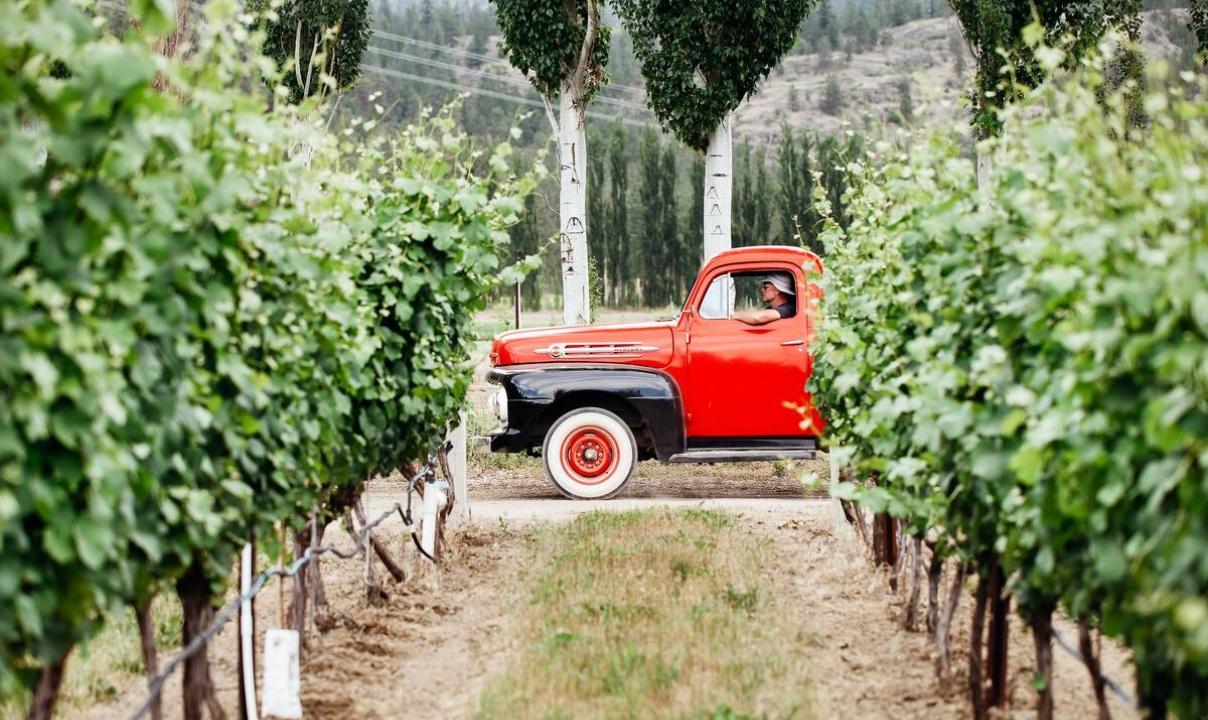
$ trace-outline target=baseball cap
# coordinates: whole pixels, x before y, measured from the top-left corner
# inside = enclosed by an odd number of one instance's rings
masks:
[[[779,291],[787,295],[796,295],[791,278],[787,273],[773,273],[765,276],[761,278],[760,283],[768,282]]]

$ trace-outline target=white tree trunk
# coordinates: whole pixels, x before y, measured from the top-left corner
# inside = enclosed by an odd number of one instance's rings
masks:
[[[977,151],[976,166],[976,177],[978,189],[984,192],[988,192],[992,170],[992,159],[989,151],[983,147],[979,147]]]
[[[560,173],[560,237],[564,303],[563,324],[568,325],[584,325],[589,323],[590,315],[586,213],[586,135],[583,120],[574,106],[575,93],[569,84],[564,84],[560,96],[559,136],[558,140]]]
[[[722,251],[732,247],[732,170],[733,162],[732,139],[732,115],[727,115],[710,135],[705,161],[704,216],[704,257],[706,261]]]
[[[705,160],[704,215],[703,221],[704,235],[703,257],[706,262],[719,253],[732,247],[732,169],[733,163],[732,140],[732,115],[727,115],[710,135]],[[711,285],[705,300],[705,306],[710,308],[711,317],[729,317],[732,313],[734,301],[734,288],[728,277]]]

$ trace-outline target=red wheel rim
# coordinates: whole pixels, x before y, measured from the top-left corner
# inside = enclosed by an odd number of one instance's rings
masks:
[[[609,433],[597,427],[588,426],[572,432],[562,444],[563,465],[580,482],[587,485],[596,485],[609,479],[616,468],[618,455],[615,441]]]

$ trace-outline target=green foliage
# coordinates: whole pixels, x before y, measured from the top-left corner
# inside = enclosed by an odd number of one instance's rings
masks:
[[[736,148],[735,159],[733,210],[734,217],[733,230],[733,243],[735,247],[772,244],[790,243],[792,236],[777,238],[771,235],[771,209],[774,198],[770,189],[765,152],[762,148],[754,149],[745,141]]]
[[[845,107],[845,103],[840,85],[835,75],[830,75],[827,80],[822,97],[820,101],[819,109],[825,113],[834,116],[840,115]]]
[[[615,4],[631,37],[647,90],[650,106],[661,123],[689,147],[704,152],[709,136],[725,116],[749,95],[794,44],[799,24],[816,0],[752,0],[744,3],[721,0],[687,3],[670,0],[615,0]]]
[[[372,31],[368,0],[287,0],[275,6],[270,0],[249,0],[247,10],[261,17],[261,24],[265,34],[263,52],[286,69],[282,81],[289,90],[291,101],[296,103],[307,97],[344,91],[355,83],[360,74],[361,59]]]
[[[552,3],[545,0],[492,0],[496,6],[496,20],[503,34],[502,50],[514,66],[529,78],[534,87],[547,98],[557,98],[564,82],[577,71],[591,11],[596,13],[594,20],[598,35],[590,49],[584,76],[582,102],[586,104],[605,79],[604,69],[608,62],[610,29],[600,21],[597,0],[573,0],[563,3]]]
[[[628,130],[620,123],[616,123],[612,129],[608,143],[609,197],[607,216],[607,230],[598,227],[593,242],[606,247],[608,286],[608,294],[615,303],[632,303],[634,299],[630,295],[632,257],[630,251],[628,181],[629,160],[627,151],[628,145]]]
[[[934,528],[946,539],[941,552],[957,552],[983,569],[997,558],[1011,576],[1011,589],[1024,615],[1058,605],[1123,641],[1134,651],[1140,701],[1157,716],[1203,717],[1208,711],[1208,425],[1208,184],[1208,78],[1150,95],[1143,102],[1151,124],[1144,132],[1130,125],[1130,102],[1116,93],[1100,103],[1102,73],[1094,69],[1044,85],[1001,116],[1002,136],[984,146],[995,168],[986,189],[975,191],[974,168],[955,143],[940,136],[864,171],[866,178],[848,198],[849,230],[827,227],[826,323],[819,329],[813,391],[829,422],[828,431],[861,476],[877,484],[841,484],[832,491],[903,519],[914,534]]]
[[[103,617],[121,605],[141,602],[191,568],[207,570],[216,588],[225,582],[238,547],[279,519],[303,516],[338,489],[427,453],[462,403],[470,378],[471,317],[492,287],[520,279],[520,268],[501,268],[508,233],[534,180],[512,174],[513,152],[505,143],[481,155],[445,113],[400,135],[354,142],[373,126],[357,122],[341,145],[289,105],[268,112],[260,85],[274,64],[256,52],[258,40],[243,23],[224,19],[234,6],[215,1],[189,60],[173,62],[156,55],[144,38],[99,36],[91,20],[71,3],[18,2],[0,7],[0,156],[6,170],[0,184],[0,595],[0,625],[0,694],[29,686],[40,667],[60,660],[73,644],[96,633]],[[166,29],[168,21],[150,4],[141,26]],[[172,96],[152,91],[156,72],[166,75]]]
[[[1044,39],[1050,56],[1057,44],[1065,49],[1065,57],[1071,65],[1093,48],[1108,29],[1139,23],[1141,0],[1037,0],[1025,3],[1008,0],[949,0],[976,63],[975,85],[969,95],[973,110],[973,124],[983,138],[992,135],[999,130],[997,111],[1019,97],[1022,89],[1040,84],[1045,75],[1044,64],[1034,51],[1038,41]]]
[[[1199,53],[1202,59],[1208,58],[1208,0],[1192,0],[1190,11],[1190,26],[1198,41]]]
[[[782,126],[780,146],[778,154],[778,168],[781,242],[789,243],[792,238],[799,238],[799,244],[819,253],[822,249],[817,240],[819,218],[814,207],[814,192],[815,180],[811,159],[813,144],[812,136],[807,129],[802,129],[799,135],[795,136],[792,128],[787,123]]]

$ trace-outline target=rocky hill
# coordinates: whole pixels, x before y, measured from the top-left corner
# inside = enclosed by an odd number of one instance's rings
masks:
[[[869,52],[789,55],[762,85],[736,112],[735,141],[774,145],[784,121],[796,128],[811,128],[823,134],[850,129],[868,132],[876,128],[906,125],[949,126],[966,117],[963,97],[972,80],[973,62],[960,36],[955,17],[918,20],[884,31],[888,42]],[[1143,42],[1149,57],[1177,58],[1182,51],[1170,35],[1186,22],[1186,11],[1160,11],[1145,13]],[[827,107],[827,84],[833,77],[841,103],[839,108]],[[913,121],[901,119],[903,87],[909,87]]]

